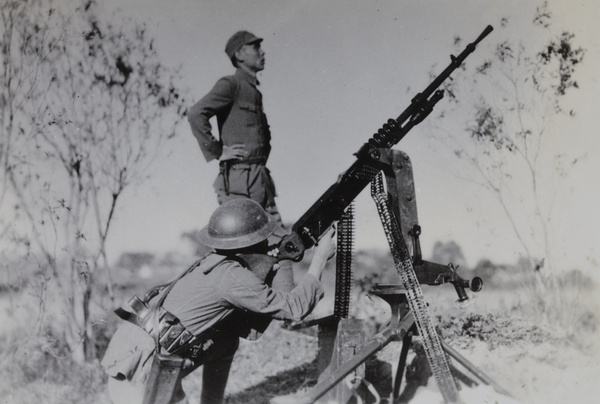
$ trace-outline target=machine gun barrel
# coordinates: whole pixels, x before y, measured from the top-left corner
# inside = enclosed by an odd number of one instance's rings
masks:
[[[358,159],[338,179],[307,211],[293,226],[291,234],[283,238],[279,247],[279,259],[291,259],[297,261],[301,259],[305,250],[317,244],[318,240],[333,223],[340,219],[345,210],[350,204],[374,178],[380,170],[378,163],[379,155],[378,149],[385,148],[389,149],[399,142],[412,128],[426,118],[433,109],[436,103],[443,98],[443,90],[437,90],[442,84],[463,62],[475,49],[478,43],[492,31],[493,27],[488,25],[475,41],[471,43],[456,57],[451,54],[451,63],[423,92],[419,93],[413,98],[409,107],[399,115],[397,119],[389,119],[355,155]]]
[[[441,74],[437,76],[427,88],[423,92],[418,94],[414,97],[410,106],[404,111],[399,116],[396,120],[401,123],[405,121],[418,112],[422,105],[442,84],[463,62],[476,48],[476,47],[487,35],[493,31],[493,27],[489,24],[476,40],[468,45],[457,57],[451,55],[451,63]]]

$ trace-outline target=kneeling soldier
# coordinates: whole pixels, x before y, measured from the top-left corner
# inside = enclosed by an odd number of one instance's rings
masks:
[[[309,314],[323,295],[320,277],[327,261],[335,252],[332,230],[324,236],[316,249],[309,269],[302,281],[289,293],[270,288],[270,283],[277,266],[274,259],[268,255],[268,238],[277,227],[274,221],[259,204],[249,199],[236,199],[223,204],[213,213],[207,226],[200,231],[199,240],[215,250],[194,264],[175,281],[150,290],[143,299],[131,298],[128,309],[118,309],[117,314],[127,321],[121,324],[112,338],[102,362],[104,368],[109,375],[109,393],[113,403],[128,403],[160,404],[186,402],[185,395],[181,385],[181,379],[199,367],[204,365],[201,404],[222,403],[232,361],[239,344],[239,336],[253,340],[262,333],[271,319],[300,320]]]

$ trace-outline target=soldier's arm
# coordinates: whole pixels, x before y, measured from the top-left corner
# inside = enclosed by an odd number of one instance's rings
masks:
[[[238,308],[256,313],[268,315],[275,319],[300,321],[310,313],[324,294],[322,286],[317,277],[307,273],[300,283],[290,292],[285,292],[270,288],[250,271],[239,265],[237,267],[231,266],[222,269],[227,271],[221,286],[221,294],[226,303]]]
[[[212,132],[212,127],[209,120],[220,112],[230,108],[233,103],[235,94],[235,84],[231,77],[224,77],[217,82],[210,92],[189,109],[187,113],[192,132],[198,142],[206,161],[220,158],[223,152],[222,142],[216,139]]]
[[[289,292],[285,292],[270,288],[252,272],[237,264],[227,267],[227,281],[222,284],[227,286],[223,288],[222,295],[226,301],[236,307],[262,314],[266,314],[276,319],[300,321],[312,312],[317,303],[323,296],[323,290],[320,280],[322,272],[328,260],[334,256],[336,250],[334,237],[335,233],[334,229],[329,229],[315,248],[314,254],[308,271],[296,288]]]
[[[336,246],[334,237],[336,233],[334,228],[332,226],[323,236],[315,249],[313,257],[307,273],[315,277],[320,280],[323,271],[328,260],[334,256],[336,252]]]

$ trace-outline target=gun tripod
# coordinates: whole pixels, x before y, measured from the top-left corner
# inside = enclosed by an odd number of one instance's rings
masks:
[[[392,342],[402,341],[402,347],[398,361],[398,366],[393,382],[392,403],[396,403],[400,396],[402,379],[406,368],[409,350],[413,343],[412,339],[417,333],[414,316],[409,307],[406,292],[400,285],[381,285],[374,286],[370,293],[379,297],[389,304],[391,309],[391,316],[387,323],[348,360],[334,370],[323,373],[320,380],[302,399],[302,403],[315,403],[364,363]],[[443,341],[442,346],[446,354],[458,362],[474,376],[486,385],[490,385],[499,393],[510,396],[510,394],[474,365]],[[477,385],[477,382],[456,368],[452,366],[453,373],[468,385]],[[320,330],[325,330],[332,326],[333,321],[337,327],[337,322],[334,317],[317,320]],[[336,399],[340,400],[340,395],[348,398],[352,395],[346,391],[346,393],[338,392]],[[370,392],[376,402],[380,402],[380,398],[376,393]]]
[[[476,47],[494,28],[488,25],[475,41],[471,43],[457,56],[451,55],[451,64],[422,91],[411,100],[411,104],[395,119],[389,119],[354,155],[358,158],[293,226],[291,234],[283,238],[279,246],[279,259],[300,260],[304,250],[315,245],[330,225],[343,218],[352,202],[367,185],[371,184],[372,191],[390,248],[396,269],[401,278],[410,309],[408,314],[396,321],[398,326],[382,330],[375,339],[363,345],[360,352],[374,352],[394,338],[405,338],[411,327],[416,324],[431,369],[445,401],[451,403],[460,401],[455,381],[451,375],[446,352],[430,321],[420,289],[420,284],[437,285],[449,282],[453,284],[461,301],[468,299],[465,292],[465,286],[474,291],[481,289],[482,283],[478,278],[470,282],[457,275],[453,265],[445,266],[422,261],[418,241],[420,229],[416,221],[416,211],[412,173],[408,156],[401,152],[391,150],[411,129],[425,119],[444,95],[444,90],[438,89],[473,51]],[[315,397],[333,386],[331,382],[327,384],[318,383],[311,397]],[[340,382],[336,375],[343,374],[351,366],[343,363],[333,372],[335,383]],[[337,319],[344,318],[345,307],[334,307],[334,315]],[[336,304],[344,304],[349,300],[344,296],[337,298],[338,281],[336,276]],[[381,172],[385,173],[388,189],[387,195],[383,189]],[[350,276],[342,272],[340,278],[345,283]],[[340,290],[348,291],[350,287],[346,283]],[[348,267],[342,265],[341,272],[350,271]],[[341,273],[339,265],[335,275]],[[413,256],[408,251],[411,244]]]
[[[377,205],[396,266],[402,278],[402,285],[375,285],[370,293],[381,298],[391,306],[391,318],[369,341],[362,340],[359,329],[344,326],[341,318],[347,313],[347,308],[334,308],[335,315],[305,323],[304,326],[319,324],[319,349],[318,364],[320,375],[318,383],[301,399],[303,403],[315,403],[338,385],[334,400],[339,403],[347,403],[352,396],[356,397],[356,402],[363,402],[357,391],[359,383],[348,382],[347,386],[341,385],[341,381],[393,341],[403,341],[393,385],[392,400],[397,402],[410,348],[413,344],[412,335],[419,335],[422,339],[428,363],[446,402],[453,403],[459,401],[454,374],[469,385],[479,384],[451,365],[447,357],[453,358],[483,383],[492,386],[501,394],[510,395],[439,338],[432,325],[420,292],[420,284],[437,285],[453,283],[461,303],[469,299],[464,288],[477,292],[482,289],[482,281],[477,277],[470,281],[461,278],[453,265],[442,265],[422,260],[419,238],[421,232],[417,220],[413,175],[409,157],[400,151],[387,149],[375,149],[375,153],[370,153],[370,164],[385,173],[388,194],[384,194],[381,176],[372,181],[372,193]],[[348,279],[342,276],[336,278],[336,307],[348,301],[347,297],[337,298],[338,290],[344,291],[344,287],[338,288],[339,279]],[[368,388],[376,403],[381,399],[377,392]],[[339,258],[337,272],[348,272],[350,268],[340,268]],[[408,250],[409,244],[412,248],[412,258]],[[347,254],[342,245],[341,253]],[[342,263],[349,261],[342,256]]]

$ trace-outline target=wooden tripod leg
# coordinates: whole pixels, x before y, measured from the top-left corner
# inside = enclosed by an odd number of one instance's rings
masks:
[[[367,360],[371,356],[385,347],[393,340],[397,338],[403,338],[415,321],[412,313],[409,313],[391,327],[385,328],[368,341],[352,358],[336,369],[323,380],[313,387],[304,398],[306,403],[313,403],[325,394],[351,372]]]
[[[403,339],[401,352],[394,382],[393,393],[393,398],[394,402],[399,398],[400,392],[401,383],[404,373],[406,366],[408,353],[410,346],[412,342],[412,332],[408,332]]]
[[[505,395],[509,397],[513,397],[508,391],[499,385],[483,372],[480,370],[463,356],[456,351],[446,343],[442,340],[442,347],[446,353],[447,353],[456,360],[484,383],[484,384],[492,386],[496,392]]]

